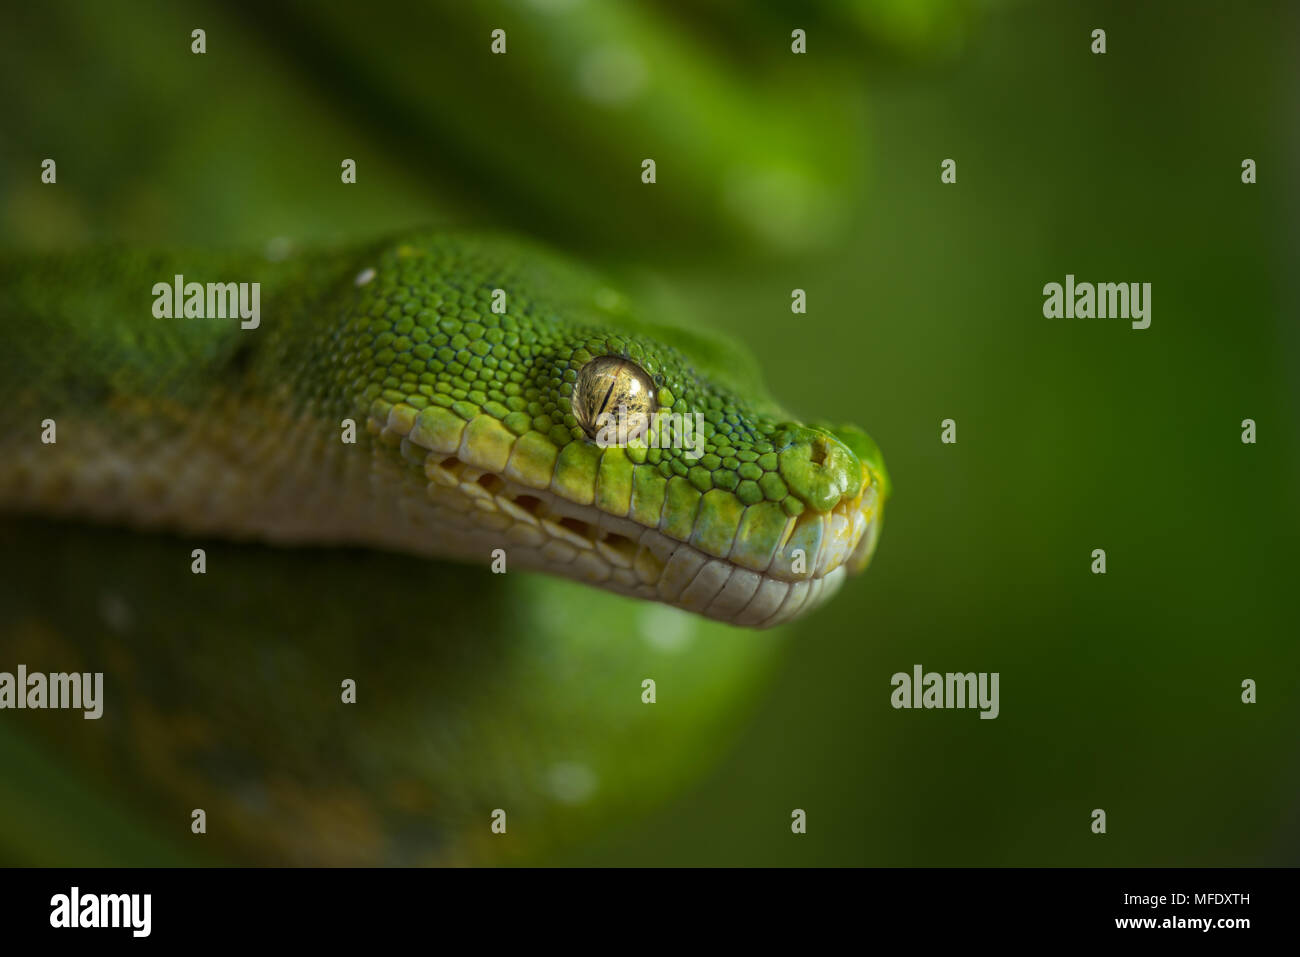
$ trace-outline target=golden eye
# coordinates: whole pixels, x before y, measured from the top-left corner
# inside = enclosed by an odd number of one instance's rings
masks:
[[[599,430],[607,424],[618,425],[620,417],[644,416],[648,418],[658,409],[653,382],[646,372],[630,360],[615,356],[602,356],[591,360],[580,370],[573,390],[572,407],[575,419],[588,436],[595,438]],[[614,418],[602,420],[603,414]],[[641,431],[632,425],[634,431]]]

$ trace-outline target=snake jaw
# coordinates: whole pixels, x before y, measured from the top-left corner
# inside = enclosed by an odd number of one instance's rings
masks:
[[[879,516],[877,487],[866,481],[855,498],[843,500],[827,513],[808,511],[789,519],[780,544],[764,569],[747,568],[729,556],[719,557],[655,528],[569,500],[552,489],[525,486],[502,474],[467,464],[455,455],[431,451],[423,459],[428,498],[441,531],[440,552],[450,548],[462,558],[479,561],[495,547],[506,547],[512,566],[555,573],[633,597],[658,601],[737,626],[766,628],[785,623],[812,611],[837,591],[847,575],[864,568],[874,547]],[[796,546],[816,542],[815,553],[795,556]]]

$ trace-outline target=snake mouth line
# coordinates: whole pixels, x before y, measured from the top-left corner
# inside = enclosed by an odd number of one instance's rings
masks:
[[[791,520],[766,569],[751,569],[629,520],[563,498],[548,490],[524,486],[496,473],[471,466],[456,455],[429,452],[423,461],[428,497],[456,552],[480,560],[492,548],[506,546],[511,566],[552,572],[634,597],[659,601],[738,626],[769,628],[805,614],[836,593],[846,575],[861,570],[870,558],[880,523],[876,489],[867,483],[858,498],[843,501],[828,513],[806,512]],[[803,555],[803,565],[790,559],[794,544],[815,543],[815,554]]]

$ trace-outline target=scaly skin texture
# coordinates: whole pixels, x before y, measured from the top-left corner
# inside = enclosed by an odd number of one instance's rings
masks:
[[[282,543],[357,544],[483,562],[503,554],[510,566],[548,571],[746,626],[771,626],[811,610],[872,557],[887,483],[879,453],[864,432],[798,424],[765,394],[739,348],[695,333],[647,324],[600,281],[533,247],[499,238],[423,233],[357,251],[301,256],[279,265],[232,257],[103,255],[8,267],[0,297],[5,322],[3,463],[0,467],[0,503],[17,508]],[[585,363],[605,354],[629,358],[652,379],[661,413],[702,415],[703,457],[692,459],[688,448],[601,447],[576,424],[572,409],[573,385]],[[246,330],[234,319],[154,318],[150,289],[177,274],[197,282],[262,282],[260,326]],[[35,441],[42,420],[58,426],[57,443]],[[358,441],[343,441],[351,422]]]
[[[435,864],[533,862],[660,802],[711,763],[774,659],[770,638],[617,593],[619,572],[655,570],[649,546],[633,551],[592,531],[710,545],[727,509],[750,480],[766,493],[756,506],[791,523],[816,511],[803,498],[862,504],[884,479],[873,449],[857,432],[790,427],[731,345],[642,323],[601,281],[515,240],[422,234],[351,251],[294,256],[281,263],[230,255],[105,253],[0,262],[0,554],[0,669],[104,672],[104,718],[85,722],[76,712],[6,711],[0,726],[0,860],[27,863]],[[565,404],[578,366],[595,351],[623,348],[659,378],[664,406],[703,410],[710,419],[709,491],[676,450],[593,453]],[[261,281],[260,328],[220,319],[154,319],[151,287],[179,273],[193,281]],[[581,579],[608,569],[602,591],[521,570],[533,567]],[[490,547],[505,548],[509,573],[487,574]],[[412,559],[410,554],[472,558],[478,567]],[[191,574],[191,549],[206,549],[207,574]],[[486,307],[494,288],[507,291],[504,317]],[[190,833],[192,809],[207,812],[208,834]],[[342,680],[357,682],[357,704],[340,703]],[[42,420],[57,422],[57,443],[40,443]],[[509,814],[507,835],[490,830],[494,809]],[[341,442],[343,419],[356,420],[357,444]],[[645,680],[657,681],[661,704],[645,704]],[[368,549],[265,547],[356,543]],[[687,607],[684,590],[654,596]]]

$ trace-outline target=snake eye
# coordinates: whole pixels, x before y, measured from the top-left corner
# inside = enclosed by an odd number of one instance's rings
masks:
[[[654,386],[649,375],[635,363],[617,356],[602,356],[591,360],[582,367],[578,374],[573,391],[572,404],[573,413],[579,425],[589,437],[595,438],[597,433],[610,419],[602,420],[602,414],[614,417],[611,424],[617,425],[622,417],[645,416],[648,425],[648,419],[657,409]]]

